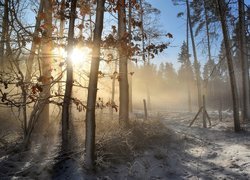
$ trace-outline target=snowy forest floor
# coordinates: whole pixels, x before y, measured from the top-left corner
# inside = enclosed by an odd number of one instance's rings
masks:
[[[192,127],[188,127],[189,123],[194,117],[196,113],[178,112],[162,112],[161,114],[151,115],[150,120],[144,123],[139,115],[130,130],[123,130],[119,128],[117,123],[102,121],[97,121],[97,168],[95,173],[88,173],[84,168],[83,160],[84,148],[84,131],[83,122],[75,122],[74,126],[74,132],[72,136],[73,141],[70,151],[62,154],[60,151],[60,134],[54,129],[59,129],[54,126],[50,127],[51,131],[44,135],[35,138],[36,140],[29,151],[19,152],[13,139],[18,138],[17,129],[10,129],[12,140],[6,136],[6,141],[13,142],[0,148],[0,179],[46,179],[95,180],[154,180],[167,179],[171,180],[186,179],[250,179],[250,128],[249,124],[243,124],[244,131],[234,134],[232,116],[224,111],[224,117],[222,123],[218,119],[218,115],[214,112],[209,112],[213,126],[206,129],[202,128],[202,121],[197,119]],[[8,129],[8,123],[1,126],[2,131]],[[104,119],[108,116],[98,114],[98,119]]]

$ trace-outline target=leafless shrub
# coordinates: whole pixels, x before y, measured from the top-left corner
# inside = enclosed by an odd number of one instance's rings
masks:
[[[127,129],[120,128],[116,122],[112,123],[113,122],[103,122],[100,124],[105,124],[109,126],[105,131],[103,126],[97,132],[97,162],[96,160],[97,165],[104,167],[108,167],[110,163],[120,163],[126,161],[132,161],[136,156],[136,155],[152,146],[156,145],[161,145],[165,144],[168,136],[168,132],[164,125],[158,120],[149,120],[142,123],[136,121],[131,123],[131,128]],[[98,122],[97,125],[100,125]]]

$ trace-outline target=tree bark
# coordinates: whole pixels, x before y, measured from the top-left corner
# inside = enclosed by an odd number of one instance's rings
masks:
[[[246,121],[250,120],[250,107],[249,100],[250,102],[250,97],[249,90],[250,92],[249,85],[249,68],[247,58],[246,38],[245,18],[245,11],[244,4],[245,6],[244,0],[238,0],[238,4],[239,22],[239,35],[238,33],[239,41],[239,46],[240,54],[239,54],[241,62],[242,70],[242,93],[243,99],[242,97],[243,103],[243,111],[242,116],[243,114],[243,120]]]
[[[98,74],[100,59],[100,48],[103,26],[104,8],[105,0],[97,0],[96,16],[94,34],[93,45],[92,58],[90,74],[87,103],[86,120],[86,152],[85,162],[88,169],[93,169],[94,167],[95,153],[95,108],[97,92]]]
[[[127,55],[125,50],[127,45],[126,42],[126,23],[125,4],[125,0],[119,0],[118,3],[119,8],[118,9],[118,31],[119,45],[118,49],[119,55],[119,87],[120,95],[119,99],[120,103],[119,110],[119,121],[121,125],[127,127],[129,124],[129,117],[128,113],[129,109],[129,95],[128,78]]]
[[[187,0],[186,1],[187,10],[189,25],[191,38],[193,50],[194,59],[194,63],[196,78],[197,83],[198,99],[198,103],[199,109],[202,105],[201,100],[201,85],[200,72],[197,56],[195,42],[193,32],[193,28],[191,27],[193,27],[191,19],[190,10],[189,1]]]
[[[52,56],[52,47],[53,49],[52,43],[53,45],[52,38],[52,33],[53,29],[52,24],[52,10],[53,12],[52,5],[52,1],[54,0],[43,0],[44,10],[45,15],[46,13],[44,20],[44,29],[42,33],[42,37],[41,58],[41,62],[40,60],[41,66],[41,76],[40,78],[43,86],[43,90],[40,94],[40,101],[44,101],[46,102],[42,112],[40,115],[38,122],[39,126],[39,131],[45,129],[49,122],[49,107],[50,87],[51,80],[52,78],[51,74],[52,68],[51,70]]]
[[[37,14],[35,27],[33,35],[33,39],[30,52],[29,56],[27,60],[26,65],[27,69],[26,70],[26,74],[25,81],[28,82],[31,80],[32,72],[33,67],[32,69],[32,67],[34,63],[34,59],[36,54],[35,52],[37,48],[38,45],[37,42],[33,41],[37,38],[38,38],[39,29],[41,25],[41,19],[39,17],[39,13],[40,15],[43,11],[43,1],[41,1],[39,5],[39,7],[38,14]]]
[[[207,8],[208,8],[206,5],[206,0],[203,0],[204,5],[205,17],[206,32],[207,38],[207,43],[208,55],[208,59],[209,61],[212,60],[211,51],[210,35],[209,30],[209,20]]]
[[[142,41],[142,57],[144,64],[146,62],[145,53],[145,43],[144,32],[144,28],[143,21],[144,23],[143,11],[142,0],[140,0],[140,13],[141,27]]]
[[[128,19],[128,29],[129,39],[129,43],[131,43],[131,39],[132,35],[131,30],[132,32],[132,27],[131,23],[132,17],[132,5],[131,0],[129,0]],[[133,102],[132,95],[132,75],[133,74],[129,75],[129,112],[131,112],[132,114],[133,110],[133,105],[132,100]],[[129,71],[132,72],[132,62],[130,58],[129,65]]]
[[[59,37],[59,42],[62,47],[63,43],[64,34],[65,22],[65,0],[63,0],[61,1],[60,12],[60,22]],[[59,66],[59,74],[60,72],[59,77],[60,75],[59,81],[62,79],[63,75],[63,71],[62,66]],[[62,84],[61,82],[58,82],[58,94],[62,94]],[[60,53],[60,63],[63,63],[64,60]]]
[[[0,47],[0,70],[4,70],[5,58],[5,45],[7,41],[8,34],[9,28],[9,0],[5,0],[4,3],[4,13],[2,21],[2,33]]]
[[[73,49],[74,43],[74,29],[76,14],[76,8],[77,0],[72,0],[71,3],[71,8],[69,24],[68,39],[68,44],[67,49],[68,53],[67,58],[67,65],[66,69],[67,71],[66,84],[64,98],[63,102],[62,117],[62,142],[63,148],[67,149],[68,143],[68,138],[70,111],[70,107],[72,91],[73,83],[73,68],[71,58],[70,60]]]
[[[223,35],[226,54],[228,66],[229,73],[230,79],[231,88],[232,94],[233,107],[234,119],[234,128],[235,132],[237,132],[241,130],[240,126],[239,111],[238,94],[236,85],[236,81],[234,71],[233,63],[230,45],[228,31],[228,27],[226,21],[226,7],[225,1],[219,0],[217,0],[218,4],[219,11],[222,30]]]
[[[191,94],[190,85],[191,80],[189,72],[189,65],[188,67],[186,63],[186,72],[187,74],[186,79],[187,77],[186,81],[187,80],[186,84],[187,84],[188,100],[188,108],[189,112],[192,112]],[[186,36],[187,50],[187,59],[188,57],[187,61],[190,62],[189,53],[189,20],[188,22],[189,16],[187,12],[186,32]]]

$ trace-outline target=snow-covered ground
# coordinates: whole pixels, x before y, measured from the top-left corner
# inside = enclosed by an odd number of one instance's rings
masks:
[[[21,153],[17,152],[13,152],[10,154],[6,154],[0,157],[0,179],[49,179],[100,180],[152,180],[205,179],[221,179],[246,180],[250,179],[250,139],[249,124],[244,124],[244,131],[239,133],[234,133],[232,117],[230,113],[224,112],[224,117],[222,122],[218,121],[218,114],[215,112],[209,112],[213,126],[206,129],[202,128],[202,120],[197,119],[192,127],[187,127],[194,117],[196,113],[178,112],[174,112],[170,113],[164,112],[162,114],[156,112],[158,121],[160,120],[162,127],[158,126],[154,129],[156,134],[164,129],[165,132],[150,140],[151,143],[140,149],[134,150],[129,159],[122,159],[116,162],[106,163],[105,166],[98,167],[95,173],[88,173],[83,167],[83,144],[77,144],[72,151],[65,155],[60,154],[60,139],[58,133],[53,138],[49,138],[45,141],[35,144],[31,151]],[[83,127],[79,128],[80,133]],[[143,123],[140,119],[139,123]],[[82,143],[82,139],[78,140]]]

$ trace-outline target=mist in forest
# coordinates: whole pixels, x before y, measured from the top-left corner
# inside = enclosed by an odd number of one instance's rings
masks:
[[[250,43],[250,7],[249,0],[94,0],[17,0],[0,0],[0,180],[7,179],[102,180],[216,179],[250,179],[250,158],[249,153],[250,143],[250,85],[249,81]]]

